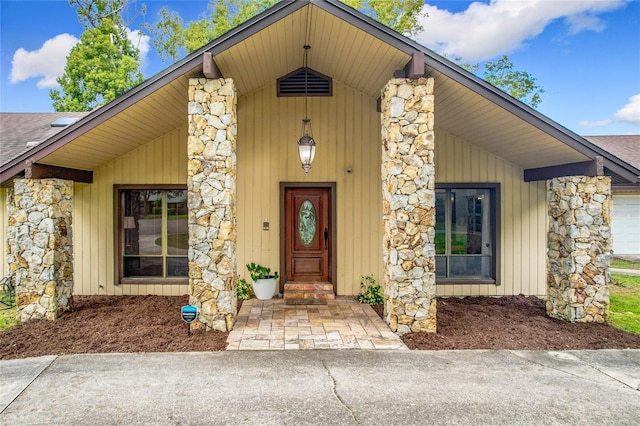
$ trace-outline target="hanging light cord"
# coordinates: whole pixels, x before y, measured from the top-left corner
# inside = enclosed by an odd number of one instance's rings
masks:
[[[311,47],[308,45],[304,45],[305,52],[304,53],[304,57],[303,61],[304,63],[303,68],[304,66],[305,80],[305,120],[308,120],[308,83],[307,78],[308,74],[307,63],[307,57],[308,51]]]

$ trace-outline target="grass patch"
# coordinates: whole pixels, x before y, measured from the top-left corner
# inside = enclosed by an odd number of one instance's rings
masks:
[[[0,310],[0,331],[1,331],[16,325],[20,323],[16,318],[16,313],[17,307],[12,307],[14,308]]]
[[[614,274],[612,278],[616,281],[610,287],[610,321],[613,326],[622,330],[640,334],[640,276],[629,276]]]
[[[640,262],[632,262],[627,260],[619,259],[613,259],[610,264],[611,269],[612,268],[625,269],[640,270]]]

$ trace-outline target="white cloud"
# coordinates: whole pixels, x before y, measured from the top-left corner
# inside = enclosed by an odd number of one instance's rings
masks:
[[[50,88],[58,86],[56,78],[63,74],[66,63],[66,58],[74,45],[79,41],[75,36],[65,33],[57,36],[44,42],[41,48],[31,51],[20,48],[15,52],[12,61],[12,66],[10,76],[11,83],[17,83],[32,78],[41,78],[37,83],[38,88]]]
[[[591,122],[589,121],[583,121],[578,124],[583,127],[602,127],[617,122],[636,124],[640,124],[640,93],[629,97],[629,102],[617,111],[614,114],[613,118],[611,119],[600,120]]]
[[[39,89],[59,87],[56,79],[63,74],[66,63],[66,59],[72,49],[80,40],[74,36],[64,33],[45,41],[39,49],[30,52],[21,47],[14,53],[10,75],[10,83],[17,83],[32,78],[40,78],[37,83]],[[140,51],[140,59],[141,69],[148,65],[148,53],[150,49],[150,38],[138,30],[131,30],[127,28],[126,33],[128,38]]]
[[[636,124],[640,124],[640,93],[630,97],[628,103],[620,109],[614,114],[614,120],[620,122],[631,123]]]
[[[583,127],[603,127],[613,123],[613,120],[609,119],[610,120],[602,120],[590,122],[591,121],[582,121],[578,124]]]
[[[596,14],[613,10],[624,5],[627,0],[595,0],[590,1],[576,0],[492,0],[488,3],[473,2],[464,12],[453,13],[428,4],[423,7],[422,12],[427,14],[419,20],[425,30],[416,37],[420,43],[437,51],[452,56],[458,56],[467,61],[481,61],[512,52],[522,46],[526,40],[534,38],[544,31],[545,27],[557,19],[563,19],[567,27],[567,32],[572,35],[585,30],[602,31],[606,25]]]

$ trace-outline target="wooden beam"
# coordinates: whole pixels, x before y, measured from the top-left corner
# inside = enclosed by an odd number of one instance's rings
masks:
[[[203,73],[206,78],[213,79],[223,78],[223,76],[217,65],[213,59],[211,52],[203,52]]]
[[[424,76],[425,68],[425,57],[424,52],[418,51],[413,53],[412,58],[405,67],[405,71],[407,78],[414,79]]]
[[[544,180],[566,176],[604,176],[604,162],[602,157],[596,156],[595,160],[589,161],[572,163],[553,166],[529,169],[524,170],[524,181],[527,182]]]
[[[93,183],[93,172],[91,171],[67,168],[55,166],[32,163],[27,160],[25,170],[25,178],[30,179],[36,179],[55,178],[67,180],[71,180],[75,182],[89,183]]]
[[[417,51],[412,54],[411,59],[405,66],[402,70],[396,70],[394,73],[394,78],[406,78],[415,79],[424,76],[425,58],[424,52]]]

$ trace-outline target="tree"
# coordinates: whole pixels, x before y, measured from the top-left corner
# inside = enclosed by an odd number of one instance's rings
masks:
[[[193,21],[183,28],[182,20],[177,13],[166,10],[160,12],[160,21],[153,26],[147,24],[146,28],[152,38],[152,43],[159,55],[164,58],[170,58],[175,62],[181,53],[194,51],[260,12],[275,4],[278,0],[211,0],[208,5],[209,18]],[[414,35],[423,29],[419,22],[424,0],[342,0],[345,4],[359,10],[398,32]],[[509,58],[505,55],[496,62],[485,62],[482,78],[493,85],[534,108],[542,101],[543,88],[536,83],[536,78],[524,71],[515,70]],[[479,64],[462,64],[459,57],[453,61],[476,75],[480,68]]]
[[[175,62],[185,52],[191,52],[203,46],[228,31],[275,4],[279,0],[211,0],[208,4],[208,16],[198,20],[189,22],[187,26],[183,26],[183,21],[177,13],[164,8],[159,13],[160,20],[154,24],[144,24],[144,29],[152,39],[151,43],[163,60],[170,58]],[[422,0],[344,0],[345,4],[357,9],[395,30],[407,34],[413,34],[422,29],[418,21],[423,4]]]
[[[344,3],[360,11],[381,23],[401,33],[409,35],[414,35],[423,29],[417,20],[421,15],[421,11],[424,4],[424,0],[343,0]]]
[[[168,59],[175,63],[180,57],[184,56],[185,50],[185,37],[183,20],[177,12],[169,10],[167,7],[162,7],[158,13],[161,19],[154,25],[145,23],[140,26],[150,35],[152,46],[155,48],[163,62]]]
[[[541,86],[537,84],[537,78],[525,71],[514,70],[514,66],[507,55],[503,55],[499,60],[495,62],[487,61],[484,65],[484,70],[481,77],[486,81],[513,97],[534,108],[536,108],[542,101],[542,95],[545,91]],[[463,63],[458,56],[452,60],[466,70],[477,75],[480,68],[480,64],[475,64]]]
[[[544,89],[536,83],[537,79],[528,72],[515,70],[513,69],[513,65],[507,55],[503,55],[497,62],[487,62],[484,64],[485,70],[483,76],[486,81],[499,88],[519,100],[536,109],[542,100],[541,96],[544,92]]]
[[[110,101],[141,82],[143,78],[138,64],[139,52],[128,39],[121,15],[126,0],[70,0],[70,4],[78,6],[78,18],[86,26],[79,43],[73,47],[67,59],[64,73],[57,80],[62,90],[51,90],[50,95],[55,111],[89,111]]]

